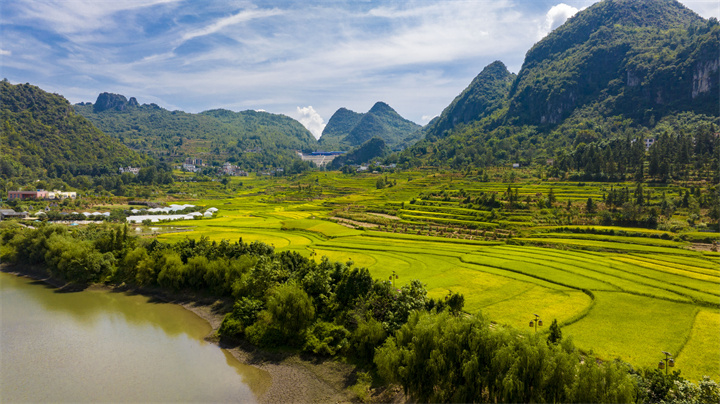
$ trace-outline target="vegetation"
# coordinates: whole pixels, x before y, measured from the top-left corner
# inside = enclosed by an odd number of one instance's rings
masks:
[[[720,322],[720,235],[720,148],[717,81],[716,77],[719,23],[698,17],[675,1],[603,1],[582,11],[529,50],[521,72],[515,77],[499,61],[489,65],[423,133],[382,102],[363,115],[341,108],[329,122],[320,144],[327,148],[364,145],[336,161],[337,166],[365,161],[427,134],[425,139],[362,173],[346,165],[341,172],[311,171],[291,155],[290,149],[310,147],[309,134],[288,118],[257,112],[208,111],[199,115],[172,111],[103,93],[95,104],[77,104],[76,109],[132,147],[159,158],[155,163],[109,140],[113,152],[92,149],[94,165],[82,166],[84,149],[76,155],[59,140],[60,150],[37,151],[28,138],[49,129],[48,141],[83,130],[101,136],[61,100],[28,86],[3,85],[3,139],[9,146],[0,157],[1,172],[28,186],[71,185],[85,190],[88,199],[56,205],[31,229],[3,223],[0,229],[0,259],[19,264],[44,266],[55,276],[81,283],[104,282],[192,293],[227,299],[231,306],[219,332],[224,339],[241,339],[268,349],[288,349],[354,361],[364,371],[357,384],[363,392],[375,376],[400,385],[416,401],[553,402],[718,402],[720,369],[717,327]],[[47,222],[70,216],[75,207],[106,204],[110,221],[122,221],[136,195],[161,203],[185,202],[221,208],[212,218],[175,223],[185,229],[142,238],[131,235],[128,226],[95,225],[65,227]],[[253,170],[284,166],[285,177],[260,175],[212,181],[207,173],[170,172],[169,161],[210,156],[210,167],[226,160]],[[111,164],[138,164],[146,162],[139,175],[111,175]],[[673,353],[677,371],[664,373],[656,369],[662,350]],[[533,333],[521,332],[534,312],[553,323]],[[50,203],[19,201],[11,205],[25,210],[51,208]]]
[[[227,160],[249,172],[267,168],[290,168],[296,161],[295,150],[315,150],[316,142],[312,134],[298,122],[286,116],[250,110],[239,112],[224,110],[212,110],[194,114],[177,111],[169,111],[154,104],[141,104],[127,101],[124,96],[104,93],[98,97],[95,105],[91,103],[75,104],[75,109],[108,135],[117,139],[132,149],[169,162],[184,162],[185,158],[201,159],[216,171]]]
[[[344,108],[339,109],[330,119],[319,141],[320,146],[328,149],[339,150],[344,150],[362,145],[375,137],[382,139],[390,148],[399,149],[407,147],[421,138],[420,126],[402,117],[388,105],[382,102],[377,102],[367,113],[359,114]]]
[[[383,140],[375,136],[351,152],[337,157],[330,163],[330,167],[336,169],[340,168],[349,164],[360,164],[368,162],[374,159],[383,157],[390,153],[390,151]],[[351,172],[355,170],[351,167],[349,167],[344,169],[345,172]]]
[[[136,167],[148,165],[150,161],[146,156],[133,152],[119,142],[105,135],[97,129],[87,120],[74,112],[69,102],[59,95],[46,93],[37,87],[27,84],[11,85],[6,79],[0,82],[0,97],[2,130],[0,134],[0,175],[5,181],[10,180],[28,182],[40,179],[58,179],[70,184],[75,176],[98,176],[117,173],[118,167],[131,165]]]
[[[583,175],[595,178],[643,178],[643,159],[630,160],[620,154],[639,156],[646,139],[671,138],[680,143],[700,137],[718,123],[718,81],[701,79],[706,72],[714,76],[717,71],[716,57],[720,27],[716,19],[704,20],[676,1],[640,1],[619,0],[600,2],[580,12],[529,49],[518,77],[511,77],[499,61],[487,66],[466,90],[456,98],[437,120],[428,124],[426,138],[398,157],[398,162],[410,166],[432,165],[457,168],[494,166],[502,164],[544,165],[547,159],[562,160],[571,154],[585,162],[574,167]],[[700,169],[713,173],[706,160],[693,160],[694,169],[676,174],[689,175]],[[667,171],[649,173],[654,178],[666,177]],[[687,147],[675,151],[687,153]],[[706,153],[713,154],[713,149],[704,149]]]
[[[36,229],[23,229],[10,223],[0,227],[1,259],[19,264],[42,265],[54,276],[81,283],[105,282],[201,293],[234,299],[233,309],[226,317],[219,331],[224,338],[242,338],[258,346],[291,348],[325,356],[348,356],[376,372],[387,382],[400,384],[411,398],[423,402],[458,401],[657,402],[680,399],[715,402],[720,394],[717,384],[706,378],[694,385],[675,372],[668,376],[649,368],[636,368],[619,360],[599,361],[595,355],[575,348],[572,338],[585,339],[577,315],[561,335],[559,323],[553,320],[550,335],[522,333],[488,320],[483,314],[463,315],[464,299],[461,293],[449,293],[439,299],[429,298],[423,284],[412,280],[396,289],[391,281],[373,279],[368,269],[323,259],[318,261],[289,250],[278,252],[262,242],[210,242],[207,238],[187,239],[171,244],[129,235],[127,226],[98,225],[72,229],[56,225],[43,225]],[[647,301],[621,303],[616,296],[599,299],[604,294],[597,291],[591,294],[598,299],[587,318],[602,316],[592,320],[593,345],[602,337],[600,330],[615,330],[607,341],[636,346],[619,331],[642,324],[650,328],[640,331],[649,350],[664,343],[662,330],[672,327],[679,340],[686,332],[676,319],[689,318],[692,327],[692,305],[628,296]],[[634,307],[650,307],[654,304],[664,304],[665,322],[629,316]],[[696,345],[700,340],[717,337],[713,335],[694,336],[688,344]],[[607,327],[602,321],[614,322],[614,327]],[[658,341],[647,342],[649,335]]]

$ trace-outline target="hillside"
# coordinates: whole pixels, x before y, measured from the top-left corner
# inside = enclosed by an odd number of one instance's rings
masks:
[[[400,157],[400,161],[413,164],[449,165],[459,167],[469,164],[479,166],[517,162],[527,164],[566,154],[575,155],[577,147],[591,145],[602,151],[612,139],[657,138],[666,131],[690,134],[712,123],[717,124],[720,101],[718,81],[718,50],[720,46],[720,26],[715,19],[705,20],[674,0],[605,0],[581,11],[532,47],[527,53],[523,66],[502,100],[502,79],[509,79],[496,62],[487,67],[427,130],[428,138]],[[471,98],[473,92],[492,94],[495,98]]]
[[[140,104],[133,98],[127,99],[123,95],[102,93],[95,103],[83,103],[75,105],[76,110],[109,135],[119,140],[133,149],[171,161],[182,161],[187,157],[200,158],[205,161],[221,163],[228,160],[239,164],[248,169],[278,166],[291,162],[294,158],[294,150],[315,149],[316,142],[312,134],[298,122],[286,116],[250,110],[238,112],[220,109],[207,111],[197,114],[167,110],[155,104]]]
[[[340,156],[334,159],[330,164],[330,168],[335,169],[339,169],[348,164],[361,164],[366,163],[376,158],[380,158],[390,154],[390,150],[382,139],[374,137],[364,143],[349,153]]]
[[[344,108],[340,108],[332,115],[324,129],[318,143],[320,147],[329,148],[330,145],[339,145],[342,141],[360,121],[364,114],[355,112]]]
[[[48,93],[37,87],[27,84],[14,85],[4,79],[0,84],[0,97],[2,129],[0,135],[0,176],[6,179],[16,178],[20,182],[33,181],[37,179],[62,178],[67,181],[71,177],[77,175],[99,175],[116,173],[120,166],[143,166],[147,164],[148,158],[129,149],[118,141],[104,134],[89,121],[75,112],[71,104],[60,95]]]
[[[483,69],[473,80],[469,86],[447,106],[440,116],[429,123],[425,131],[427,138],[436,139],[442,137],[444,132],[454,129],[457,125],[464,124],[479,120],[490,115],[498,109],[502,107],[507,98],[511,85],[517,76],[510,73],[502,62],[496,61]]]
[[[420,126],[404,118],[388,105],[382,102],[377,102],[367,113],[359,114],[341,107],[330,119],[318,143],[320,147],[328,149],[347,149],[359,146],[374,137],[381,138],[390,148],[405,148],[421,138]]]

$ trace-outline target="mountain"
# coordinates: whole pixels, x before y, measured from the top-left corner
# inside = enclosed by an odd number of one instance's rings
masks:
[[[387,104],[383,102],[377,102],[367,113],[359,114],[341,107],[330,119],[319,140],[319,146],[329,149],[347,149],[359,146],[374,137],[381,138],[390,148],[405,148],[421,138],[421,126],[405,119]]]
[[[657,136],[668,128],[688,132],[699,125],[717,124],[720,101],[719,73],[720,25],[716,19],[705,20],[675,0],[604,0],[578,13],[533,46],[527,53],[520,72],[513,78],[499,61],[487,66],[426,130],[427,137],[400,156],[400,160],[410,164],[448,165],[458,167],[542,161],[563,152],[573,153],[576,147],[593,144],[602,149],[602,143],[617,138]]]
[[[360,121],[364,114],[355,112],[344,108],[340,108],[332,115],[324,129],[318,142],[320,147],[327,147],[334,144],[339,145],[343,138],[345,138]]]
[[[502,107],[507,98],[511,86],[517,76],[510,73],[502,62],[495,61],[483,69],[473,80],[470,85],[445,108],[441,115],[429,123],[425,130],[426,136],[431,139],[436,139],[442,137],[444,132],[453,129],[458,125],[465,124],[482,119]]]
[[[116,140],[105,135],[89,121],[75,112],[71,104],[60,95],[48,93],[37,87],[29,84],[14,85],[4,79],[0,84],[0,118],[3,127],[0,138],[0,177],[5,179],[16,178],[23,182],[33,181],[37,179],[62,178],[67,180],[69,176],[115,174],[120,166],[145,166],[149,160],[146,156],[134,152]]]
[[[362,164],[376,158],[380,158],[390,154],[391,150],[386,145],[384,141],[380,138],[374,137],[369,140],[349,153],[340,156],[334,159],[330,164],[330,168],[334,169],[338,169],[347,164]]]
[[[509,117],[517,117],[520,124],[559,124],[577,109],[593,103],[606,115],[622,114],[646,123],[651,115],[657,116],[681,110],[691,110],[703,113],[717,113],[717,91],[709,95],[711,87],[717,87],[718,49],[718,34],[706,36],[697,32],[705,23],[702,18],[675,0],[606,0],[580,12],[529,50],[510,94]],[[704,89],[701,93],[693,94],[693,87]]]
[[[209,162],[222,163],[226,161],[237,163],[247,169],[281,166],[296,160],[294,150],[313,150],[316,146],[316,140],[304,126],[292,118],[282,115],[250,110],[238,112],[221,109],[207,111],[196,114],[179,111],[170,111],[155,104],[139,104],[136,99],[117,94],[101,93],[95,103],[81,103],[75,105],[75,109],[107,134],[119,140],[133,149],[167,160],[179,162],[188,157],[199,158]]]

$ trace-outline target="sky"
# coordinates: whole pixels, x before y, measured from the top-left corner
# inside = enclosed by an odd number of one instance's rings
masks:
[[[592,0],[430,0],[389,1],[361,0],[256,1],[234,0],[0,0],[0,75],[13,83],[29,83],[67,98],[71,103],[92,102],[104,91],[137,98],[140,103],[155,103],[164,108],[195,113],[211,109],[260,110],[288,115],[302,122],[317,138],[333,112],[342,107],[365,113],[377,101],[386,102],[404,117],[423,125],[436,116],[460,93],[485,66],[498,59],[517,74],[530,47],[575,13],[596,2]],[[705,18],[720,18],[720,0],[681,0],[683,4]]]

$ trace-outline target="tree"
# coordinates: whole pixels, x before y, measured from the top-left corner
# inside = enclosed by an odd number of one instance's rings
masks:
[[[453,315],[458,315],[462,310],[464,306],[464,295],[457,293],[452,294],[450,292],[446,298],[446,303],[449,310]]]
[[[315,315],[315,311],[311,299],[304,290],[293,282],[289,282],[276,287],[272,290],[267,302],[267,310],[272,317],[272,324],[280,330],[287,339],[291,338],[297,335],[311,323]]]
[[[595,213],[596,208],[595,204],[592,199],[593,198],[588,198],[587,202],[586,203],[586,212],[589,214]]]
[[[554,319],[549,329],[550,333],[548,337],[548,342],[554,344],[555,344],[559,343],[562,338],[562,333],[556,319]]]

